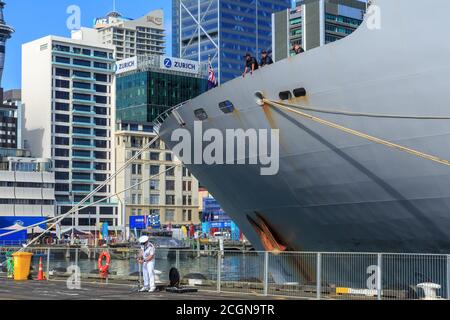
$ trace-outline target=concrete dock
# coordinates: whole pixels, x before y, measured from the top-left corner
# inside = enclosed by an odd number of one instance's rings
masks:
[[[237,293],[229,294],[220,294],[213,292],[204,292],[185,294],[173,294],[162,291],[151,293],[137,293],[137,286],[112,284],[97,284],[81,283],[81,290],[71,290],[67,288],[65,281],[32,281],[18,282],[4,279],[0,279],[0,300],[195,300],[199,301],[204,300],[269,300],[271,298],[252,295],[245,295]]]

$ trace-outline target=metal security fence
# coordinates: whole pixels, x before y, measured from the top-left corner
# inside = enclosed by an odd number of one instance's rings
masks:
[[[157,282],[167,285],[169,281],[169,273],[172,268],[177,268],[181,276],[181,285],[195,287],[200,290],[230,293],[312,299],[371,300],[389,300],[450,299],[450,255],[408,254],[283,252],[185,250],[158,248],[156,252],[156,271]],[[33,253],[32,264],[32,276],[36,275],[40,258],[42,258],[45,274],[49,280],[63,280],[73,275],[74,270],[78,270],[82,282],[96,283],[117,282],[136,286],[141,279],[137,259],[139,252],[138,248],[49,247],[51,248],[27,248],[26,250]],[[106,250],[111,256],[110,272],[107,279],[100,277],[97,264],[98,257]],[[6,258],[16,251],[21,247],[0,247],[0,277],[6,277]]]

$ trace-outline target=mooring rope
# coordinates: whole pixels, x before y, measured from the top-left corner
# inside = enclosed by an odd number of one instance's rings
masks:
[[[282,102],[276,102],[277,104],[282,105],[286,107],[290,107],[301,110],[329,114],[341,115],[355,117],[364,117],[381,118],[404,119],[432,120],[450,120],[450,116],[436,116],[432,115],[428,116],[424,115],[403,115],[387,114],[365,113],[353,112],[334,109],[325,109],[313,107],[310,107]],[[271,100],[262,100],[266,102],[268,101],[275,102]]]
[[[428,154],[394,143],[357,131],[343,126],[320,118],[303,112],[274,101],[265,98],[261,100],[270,106],[291,112],[301,116],[302,117],[327,126],[347,133],[370,141],[379,144],[422,158],[441,164],[448,166],[450,166],[450,161]],[[301,107],[304,109],[306,107]]]

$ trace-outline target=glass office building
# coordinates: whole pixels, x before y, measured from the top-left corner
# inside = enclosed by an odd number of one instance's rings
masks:
[[[300,0],[296,2],[296,7],[292,9],[283,11],[273,14],[272,21],[274,33],[273,44],[273,55],[275,62],[293,54],[293,50],[289,51],[294,44],[300,44],[306,51],[344,38],[352,33],[362,24],[367,7],[366,1],[352,0]]]
[[[152,123],[158,116],[169,108],[191,99],[205,92],[207,88],[207,81],[205,77],[162,70],[157,70],[153,69],[145,69],[127,73],[117,77],[116,84],[116,116],[117,122],[126,123]]]
[[[290,7],[290,0],[268,0],[264,1],[254,0],[249,1],[223,0],[173,0],[173,55],[182,58],[206,62],[210,57],[217,76],[221,84],[242,75],[244,60],[243,56],[248,52],[259,57],[262,50],[271,50],[272,42],[272,32],[271,17],[272,13],[286,9]],[[199,29],[197,21],[201,21]]]

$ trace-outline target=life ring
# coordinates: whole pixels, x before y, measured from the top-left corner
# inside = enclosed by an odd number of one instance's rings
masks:
[[[102,252],[98,260],[98,268],[101,274],[105,274],[108,273],[111,260],[110,254],[107,252]],[[104,258],[106,260],[106,264],[104,266],[103,263]]]

